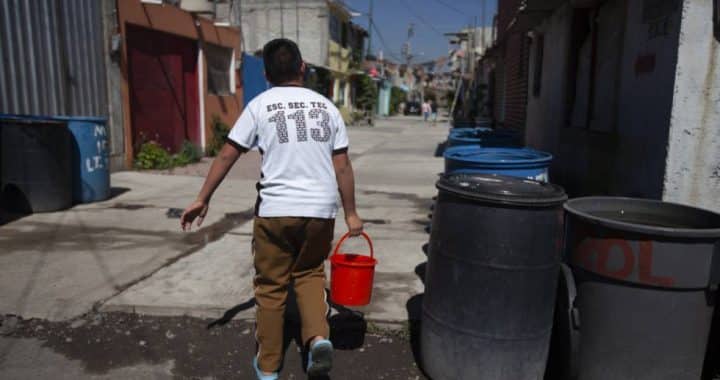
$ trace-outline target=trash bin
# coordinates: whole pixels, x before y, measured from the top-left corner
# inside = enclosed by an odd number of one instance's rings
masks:
[[[10,211],[25,213],[54,211],[69,208],[72,204],[72,137],[65,122],[37,118],[12,115],[0,115],[0,153],[2,193],[2,203],[4,208]]]
[[[435,380],[454,379],[540,379],[544,371],[552,326],[562,235],[562,205],[567,198],[563,189],[555,185],[506,176],[461,174],[444,176],[436,183],[439,191],[432,224],[420,336],[422,365],[427,374]]]
[[[57,116],[52,118],[66,122],[74,138],[73,167],[73,199],[75,203],[87,203],[105,200],[110,197],[110,180],[108,134],[106,125],[107,119],[99,117]]]
[[[589,197],[570,200],[565,206],[567,212],[565,258],[571,265],[576,283],[577,297],[574,303],[575,325],[579,327],[578,376],[579,380],[620,379],[700,379],[714,307],[715,294],[720,277],[717,253],[720,246],[720,214],[691,207],[651,200],[608,197]]]
[[[460,128],[462,129],[452,130],[448,138],[448,147],[463,146],[499,147],[506,148],[521,148],[521,142],[518,133],[508,130],[494,130],[486,128]]]
[[[453,120],[452,123],[452,127],[455,128],[474,128],[476,125],[475,121],[465,120]]]
[[[478,146],[459,146],[446,149],[444,153],[446,174],[461,173],[467,173],[498,174],[531,179],[546,182],[549,177],[549,167],[553,157],[551,154],[527,148],[486,148]]]
[[[452,120],[451,124],[453,128],[459,128],[457,129],[466,128],[491,128],[493,123],[492,120]]]

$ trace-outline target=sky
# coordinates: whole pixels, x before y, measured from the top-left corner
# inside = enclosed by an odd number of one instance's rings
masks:
[[[410,40],[411,52],[414,56],[413,62],[417,63],[432,60],[438,57],[447,55],[450,48],[447,37],[441,34],[457,31],[476,22],[478,26],[490,26],[497,7],[497,0],[374,0],[373,9],[373,19],[377,29],[372,30],[372,51],[377,54],[382,48],[385,58],[401,61],[401,48],[407,37],[408,25],[414,22],[414,35]],[[343,0],[354,11],[361,12],[362,16],[353,18],[353,22],[368,28],[368,16],[370,0]],[[485,17],[481,18],[483,5],[485,3]]]

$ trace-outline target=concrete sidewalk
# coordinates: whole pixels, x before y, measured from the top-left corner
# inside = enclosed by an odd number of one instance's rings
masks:
[[[135,312],[156,315],[185,315],[216,318],[230,310],[240,318],[252,318],[252,268],[250,250],[252,209],[256,198],[254,187],[258,158],[251,156],[234,171],[218,190],[203,228],[191,233],[181,233],[178,219],[166,215],[169,209],[182,208],[195,197],[208,164],[183,169],[185,175],[174,175],[127,172],[113,174],[114,198],[104,202],[76,207],[63,212],[32,215],[0,226],[0,289],[0,314],[52,320],[68,320],[94,310]],[[363,309],[368,320],[400,322],[408,319],[406,304],[424,290],[415,270],[425,259],[422,249],[428,238],[424,230],[437,172],[442,171],[442,160],[432,157],[437,145],[447,134],[447,127],[429,127],[416,118],[393,118],[379,121],[374,128],[362,127],[350,128],[351,152],[356,173],[359,212],[366,222],[366,230],[374,238],[378,260],[373,304]],[[346,250],[366,252],[362,241],[351,241]],[[339,217],[335,235],[340,236],[346,228]]]
[[[357,202],[360,214],[366,223],[366,230],[374,240],[378,264],[372,305],[360,309],[368,320],[388,322],[408,321],[407,301],[424,291],[416,272],[416,267],[426,260],[422,249],[428,238],[425,228],[431,197],[436,193],[433,184],[437,173],[442,170],[442,161],[433,157],[434,150],[447,132],[445,128],[420,127],[414,119],[391,119],[382,121],[376,128],[350,128],[351,148],[357,183]],[[232,309],[237,318],[250,319],[254,317],[252,286],[253,269],[250,248],[253,223],[244,223],[230,230],[220,239],[204,246],[194,253],[169,266],[163,268],[151,277],[131,287],[104,303],[102,310],[133,312],[155,315],[184,315],[215,318]],[[363,241],[356,239],[349,242],[344,249],[355,252],[368,252]],[[345,228],[341,214],[336,229],[336,240],[344,233]]]

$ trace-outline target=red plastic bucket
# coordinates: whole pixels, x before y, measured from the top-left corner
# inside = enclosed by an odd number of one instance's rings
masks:
[[[331,300],[337,304],[347,306],[362,306],[370,303],[372,291],[375,268],[377,261],[374,257],[374,251],[372,242],[368,234],[362,233],[362,237],[367,241],[370,249],[370,256],[351,253],[339,253],[341,247],[350,234],[345,234],[340,240],[330,258],[331,266]]]

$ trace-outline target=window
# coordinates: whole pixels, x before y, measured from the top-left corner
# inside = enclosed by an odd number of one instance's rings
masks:
[[[330,36],[332,40],[338,43],[340,43],[342,38],[341,25],[341,23],[337,16],[333,14],[331,14],[329,20],[329,22]]]
[[[345,104],[345,98],[346,82],[344,81],[340,81],[339,85],[338,94],[338,104],[342,106],[346,105]]]
[[[207,63],[206,68],[208,87],[208,92],[212,94],[225,96],[235,93],[235,81],[234,58],[234,53],[233,49],[211,44],[206,44],[204,51]]]
[[[342,23],[341,32],[341,40],[340,42],[341,46],[346,48],[348,47],[349,33],[349,24],[347,23]]]
[[[533,83],[532,90],[533,96],[538,97],[541,92],[542,79],[544,44],[544,36],[541,34],[536,37],[535,41],[536,45],[535,48],[535,52],[533,72]]]

